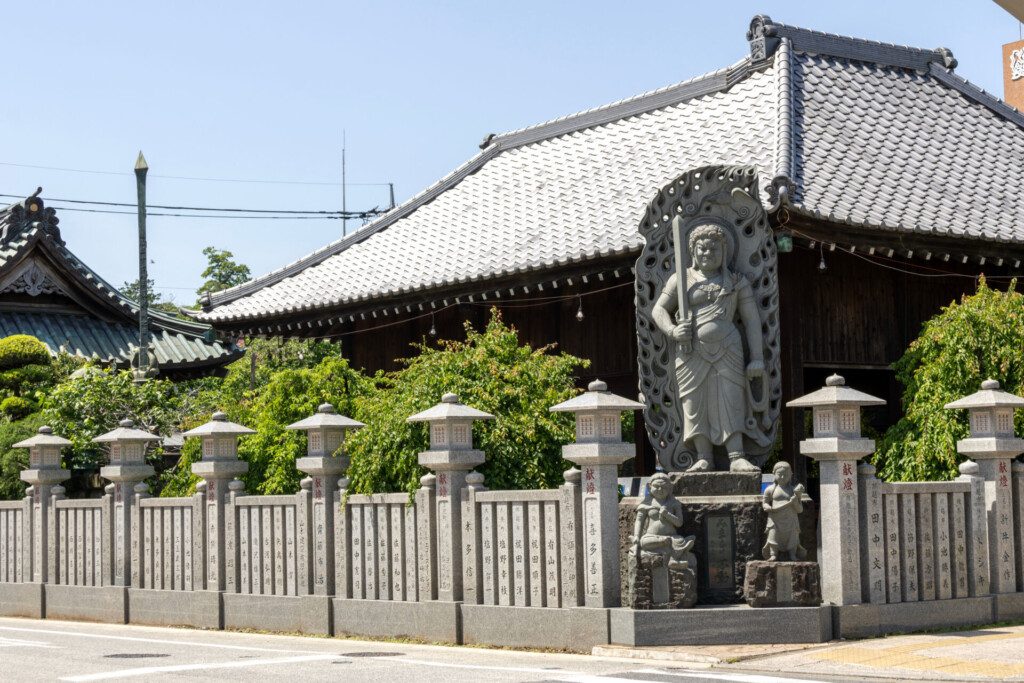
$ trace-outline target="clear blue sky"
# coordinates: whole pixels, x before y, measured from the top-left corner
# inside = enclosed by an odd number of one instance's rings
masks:
[[[958,73],[998,96],[1002,93],[1000,45],[1018,38],[1018,22],[989,0],[810,1],[638,2],[607,1],[453,2],[57,2],[9,3],[4,12],[3,62],[7,68],[5,104],[0,109],[0,193],[26,195],[42,184],[45,197],[135,202],[131,169],[140,148],[150,163],[149,203],[279,209],[339,209],[342,130],[347,130],[348,178],[351,183],[395,182],[398,202],[416,193],[471,157],[486,134],[514,129],[661,87],[731,64],[748,52],[744,34],[751,16],[765,12],[780,22],[836,33],[927,48],[949,46],[959,61]],[[257,275],[279,267],[340,236],[341,222],[150,218],[150,273],[161,293],[191,305],[207,244],[230,250]],[[137,276],[135,216],[60,212],[63,235],[71,249],[116,286]],[[349,188],[348,209],[387,205],[387,187],[358,185]],[[186,181],[158,175],[331,183],[315,185]],[[109,175],[22,168],[3,163],[127,173]]]

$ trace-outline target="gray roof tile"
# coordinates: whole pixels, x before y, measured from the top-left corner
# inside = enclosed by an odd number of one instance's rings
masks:
[[[779,46],[762,62],[745,59],[727,69],[623,101],[488,139],[482,152],[434,186],[355,233],[271,274],[212,296],[211,308],[196,317],[220,324],[350,304],[635,251],[642,245],[636,226],[653,192],[687,169],[707,164],[756,164],[764,186],[781,174],[794,182],[790,211],[875,229],[1024,243],[1024,116],[950,72],[955,63],[948,51],[909,48],[809,31],[758,18]]]

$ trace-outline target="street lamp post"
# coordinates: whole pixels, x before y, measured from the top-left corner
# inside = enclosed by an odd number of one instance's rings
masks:
[[[146,177],[148,170],[148,164],[140,150],[134,169],[137,182],[137,198],[139,248],[139,346],[138,365],[134,372],[136,383],[144,382],[149,374],[148,345],[149,347],[148,290],[147,249],[146,226]]]

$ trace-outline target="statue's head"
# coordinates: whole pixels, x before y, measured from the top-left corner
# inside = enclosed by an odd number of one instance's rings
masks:
[[[660,502],[665,500],[669,495],[672,489],[672,485],[668,475],[663,472],[657,472],[648,480],[648,487],[653,498]]]
[[[788,484],[792,478],[792,473],[791,466],[785,462],[778,462],[773,468],[773,472],[776,483],[783,485]]]
[[[714,223],[703,223],[690,230],[688,244],[693,265],[703,272],[713,272],[721,268],[727,261],[729,244],[724,228]]]

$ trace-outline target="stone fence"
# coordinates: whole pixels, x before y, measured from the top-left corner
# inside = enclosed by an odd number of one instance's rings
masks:
[[[427,423],[431,446],[418,457],[428,471],[416,493],[352,494],[348,490],[345,432],[362,426],[326,406],[289,428],[307,432],[307,454],[296,462],[306,477],[295,495],[248,496],[240,479],[248,465],[237,458],[238,439],[252,432],[221,414],[185,435],[202,439],[202,458],[191,467],[201,479],[194,496],[153,499],[143,481],[154,472],[145,462],[146,446],[156,438],[126,422],[96,441],[110,445],[110,462],[100,473],[111,482],[100,500],[66,500],[60,450],[69,443],[46,428],[17,446],[30,449],[30,465],[21,477],[29,486],[24,500],[0,502],[0,614],[165,625],[418,638],[430,641],[583,649],[602,644],[792,642],[1024,618],[1024,466],[1011,461],[1024,447],[1013,435],[1013,411],[1024,402],[986,381],[981,391],[947,407],[970,410],[971,435],[957,444],[967,458],[954,482],[884,483],[862,459],[873,452],[875,443],[860,436],[860,407],[881,403],[832,377],[825,388],[789,403],[791,407],[813,409],[814,435],[800,443],[803,454],[820,461],[819,549],[824,607],[756,608],[738,605],[674,610],[632,610],[621,607],[617,470],[635,448],[620,441],[620,412],[640,407],[594,382],[584,394],[552,408],[576,415],[576,440],[562,451],[572,464],[558,489],[490,492],[477,468],[486,458],[472,443],[473,422],[493,418],[447,394],[438,405],[408,419]]]
[[[874,451],[874,442],[860,436],[860,407],[884,402],[845,386],[841,377],[832,376],[823,389],[789,403],[789,407],[812,408],[814,435],[801,442],[801,452],[820,462],[820,552],[823,600],[835,605],[833,633],[847,637],[914,629],[945,627],[1024,618],[1024,465],[1012,461],[1024,451],[1024,440],[1014,437],[1014,410],[1024,406],[1024,399],[999,390],[999,382],[987,379],[977,393],[945,405],[948,410],[969,410],[970,436],[957,442],[957,451],[968,458],[959,467],[960,477],[950,482],[881,483],[870,464],[857,462]]]
[[[475,468],[486,459],[472,444],[472,422],[493,417],[460,403],[453,394],[409,421],[429,423],[430,448],[418,457],[429,470],[416,493],[350,494],[344,474],[350,463],[342,448],[346,431],[363,426],[323,405],[314,416],[289,427],[307,432],[308,453],[296,463],[306,475],[297,494],[248,496],[239,478],[248,466],[237,458],[238,439],[252,431],[228,421],[223,413],[185,435],[202,439],[202,458],[192,469],[202,478],[193,497],[151,498],[143,480],[154,472],[145,462],[146,444],[155,438],[127,422],[96,440],[110,445],[110,464],[100,472],[112,482],[101,499],[66,500],[60,482],[69,476],[60,464],[60,450],[69,443],[46,428],[17,446],[29,448],[31,466],[21,476],[30,485],[25,500],[0,503],[0,613],[160,624],[412,636],[436,640],[573,647],[582,627],[585,641],[608,643],[608,610],[580,610],[582,606],[605,608],[619,605],[616,467],[632,455],[633,445],[620,442],[620,412],[640,405],[610,394],[602,382],[594,382],[587,393],[551,409],[577,414],[577,443],[565,447],[565,457],[581,466],[566,471],[564,485],[552,490],[489,491]],[[551,608],[550,614],[510,635],[507,621],[487,608]]]

